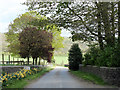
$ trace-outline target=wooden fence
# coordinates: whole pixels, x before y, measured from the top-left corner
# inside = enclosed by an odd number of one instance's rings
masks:
[[[17,58],[17,62],[13,56],[13,59],[11,59],[11,55],[8,55],[8,59],[6,61],[5,56],[5,54],[2,54],[2,58],[1,56],[2,61],[0,61],[0,64],[19,64],[23,65],[27,64],[27,61],[21,60],[19,59],[21,58]],[[30,60],[29,63],[32,63]]]

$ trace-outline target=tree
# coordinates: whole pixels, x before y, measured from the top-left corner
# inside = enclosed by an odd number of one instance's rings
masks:
[[[34,38],[36,34],[36,30],[37,32],[36,28],[30,28],[26,27],[19,35],[20,49],[20,53],[19,53],[22,58],[26,58],[27,56],[28,62],[29,65],[29,57],[31,56],[32,48],[34,44],[35,40]],[[36,55],[34,56],[38,56],[39,55],[35,53]],[[33,58],[35,57],[33,56],[32,56]]]
[[[82,64],[82,61],[83,59],[81,51],[78,45],[79,44],[73,44],[70,49],[69,52],[69,58],[68,56],[69,64],[69,69],[72,70],[78,70],[79,68],[79,64]]]
[[[21,15],[12,22],[14,23],[10,23],[8,28],[9,30],[6,34],[6,36],[7,40],[9,44],[8,48],[9,46],[9,52],[13,54],[12,55],[16,56],[20,56],[19,55],[20,50],[19,52],[20,48],[19,50],[20,46],[19,48],[20,44],[18,38],[19,40],[19,33],[21,33],[24,28],[31,26],[34,26],[29,24],[34,21],[35,20],[37,20],[35,19],[39,17],[36,17],[36,12],[34,12],[30,11],[32,12],[27,12]],[[44,18],[39,16],[40,20],[42,18],[44,21]]]
[[[46,28],[48,31],[52,33],[53,37],[52,46],[56,51],[59,50],[59,49],[64,47],[63,44],[63,39],[65,38],[61,37],[61,29],[55,25],[53,24],[49,24],[51,25],[47,25]]]
[[[24,28],[29,27],[35,27],[40,30],[47,30],[49,32],[51,30],[53,31],[51,31],[53,34],[53,40],[52,38],[53,42],[52,47],[54,47],[56,50],[62,47],[63,47],[62,42],[63,38],[60,36],[61,32],[61,30],[58,31],[59,28],[57,26],[53,25],[52,24],[53,28],[49,26],[51,25],[48,25],[52,23],[49,23],[46,17],[39,15],[37,12],[33,11],[29,11],[31,12],[27,12],[21,15],[12,22],[14,23],[9,24],[9,30],[6,34],[7,40],[9,43],[9,50],[10,48],[9,52],[13,54],[12,55],[16,56],[17,55],[19,56],[20,49],[19,45],[20,47],[20,43],[18,39],[19,39],[19,33],[21,33]],[[48,27],[50,28],[47,28]]]
[[[115,36],[119,36],[117,32],[119,32],[117,26],[118,17],[117,12],[119,12],[118,9],[119,8],[117,4],[117,2],[80,2],[43,2],[31,0],[26,0],[28,1],[23,4],[26,4],[28,6],[28,10],[38,10],[39,8],[39,13],[42,15],[52,14],[51,15],[49,18],[49,20],[53,22],[59,26],[64,28],[70,30],[72,34],[72,37],[73,41],[77,40],[81,40],[89,42],[93,41],[97,41],[101,49],[104,49],[104,46],[114,46],[115,40]]]
[[[24,58],[32,56],[33,60],[33,64],[34,62],[35,57],[36,59],[36,63],[34,64],[37,64],[37,59],[38,57],[45,58],[50,62],[51,61],[50,54],[52,57],[53,50],[54,50],[51,45],[52,41],[52,34],[47,32],[48,31],[38,30],[37,28],[33,27],[26,27],[20,34],[19,41],[20,39],[20,54],[22,58]],[[29,63],[29,58],[28,60],[28,65]]]
[[[120,0],[118,3],[118,42],[120,45]]]
[[[70,30],[73,35],[72,38],[74,40],[72,41],[80,39],[79,40],[89,41],[96,40],[98,35],[96,33],[96,29],[97,25],[95,20],[96,20],[94,15],[93,15],[96,11],[94,7],[95,5],[96,4],[89,2],[91,3],[83,2],[85,3],[81,2],[80,3],[72,2],[46,2],[34,1],[28,0],[25,4],[30,7],[27,9],[32,10],[34,10],[39,9],[39,13],[42,15],[46,15],[51,13],[51,17],[49,17],[50,21],[54,22],[56,24],[61,27],[63,27],[68,30]],[[94,24],[94,28],[93,26]]]

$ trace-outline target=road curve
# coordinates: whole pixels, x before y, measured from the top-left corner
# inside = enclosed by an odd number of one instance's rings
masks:
[[[82,79],[79,79],[72,75],[68,72],[68,68],[62,67],[56,67],[55,69],[49,72],[37,80],[33,82],[32,82],[27,86],[24,88],[103,88],[108,87],[109,89],[109,86],[102,86],[94,84],[90,82],[86,81]]]

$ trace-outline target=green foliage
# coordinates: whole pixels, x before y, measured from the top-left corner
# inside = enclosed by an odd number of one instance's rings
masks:
[[[38,16],[37,17],[36,12],[30,11],[31,12],[27,12],[21,15],[14,20],[13,19],[13,23],[10,23],[8,29],[10,30],[6,33],[6,37],[8,44],[9,42],[8,48],[9,46],[9,52],[14,56],[19,56],[20,49],[19,45],[20,47],[20,43],[18,39],[19,39],[19,33],[22,32],[22,31],[25,27],[30,26],[32,27],[34,25],[29,24],[31,23],[35,20],[37,19],[35,18],[39,18],[38,17],[44,20],[40,15]]]
[[[105,47],[104,50],[100,50],[99,48],[95,47],[91,47],[89,51],[85,54],[85,59],[83,63],[85,65],[93,65],[100,66],[115,67],[120,67],[120,46],[116,45],[114,47],[110,47],[109,45],[109,47]]]
[[[59,49],[64,47],[62,41],[63,43],[64,38],[62,37],[61,36],[61,29],[57,27],[57,26],[53,24],[50,24],[46,26],[46,30],[47,30],[52,33],[53,37],[52,44],[52,46],[56,51],[59,50]]]
[[[38,12],[42,15],[50,15],[49,20],[49,21],[53,22],[57,25],[71,31],[73,41],[80,40],[86,41],[89,42],[94,41],[98,41],[100,47],[102,50],[105,44],[112,46],[110,45],[114,45],[115,40],[116,36],[120,42],[120,33],[119,35],[120,29],[120,21],[118,17],[120,14],[120,3],[116,2],[75,2],[77,1],[71,2],[72,1],[64,2],[42,2],[38,0],[28,0],[24,3],[27,7],[28,5],[28,10],[33,10],[40,11]],[[116,22],[117,21],[119,22]]]
[[[93,46],[90,46],[90,48],[86,54],[84,55],[85,57],[85,61],[83,61],[84,64],[95,65],[95,60],[96,60],[98,56],[98,52],[99,50],[97,46],[96,48],[93,44]]]
[[[14,56],[19,56],[20,48],[20,43],[18,39],[19,39],[19,33],[20,33],[25,29],[23,28],[30,27],[35,27],[40,30],[46,30],[46,31],[51,33],[53,34],[52,47],[54,47],[57,51],[58,49],[63,47],[62,40],[63,42],[63,37],[60,36],[61,32],[58,27],[54,25],[47,21],[49,20],[44,16],[39,15],[38,13],[34,11],[29,11],[31,12],[27,12],[21,15],[12,22],[14,23],[9,24],[9,30],[6,34],[6,37],[9,44],[8,46],[9,48],[9,52]]]
[[[81,50],[78,45],[79,44],[74,44],[70,47],[72,48],[69,50],[69,58],[68,56],[69,64],[69,69],[72,70],[78,70],[79,68],[79,64],[81,64],[83,59],[82,55]]]

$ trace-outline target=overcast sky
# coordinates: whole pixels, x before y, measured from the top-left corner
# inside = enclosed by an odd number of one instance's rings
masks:
[[[23,5],[20,4],[22,3],[26,0],[1,0],[0,3],[0,32],[2,32],[3,33],[8,31],[8,26],[10,23],[11,22],[20,15],[26,12],[27,10],[27,6]],[[63,30],[61,36],[70,36],[71,35],[68,31],[64,30],[64,32]]]

